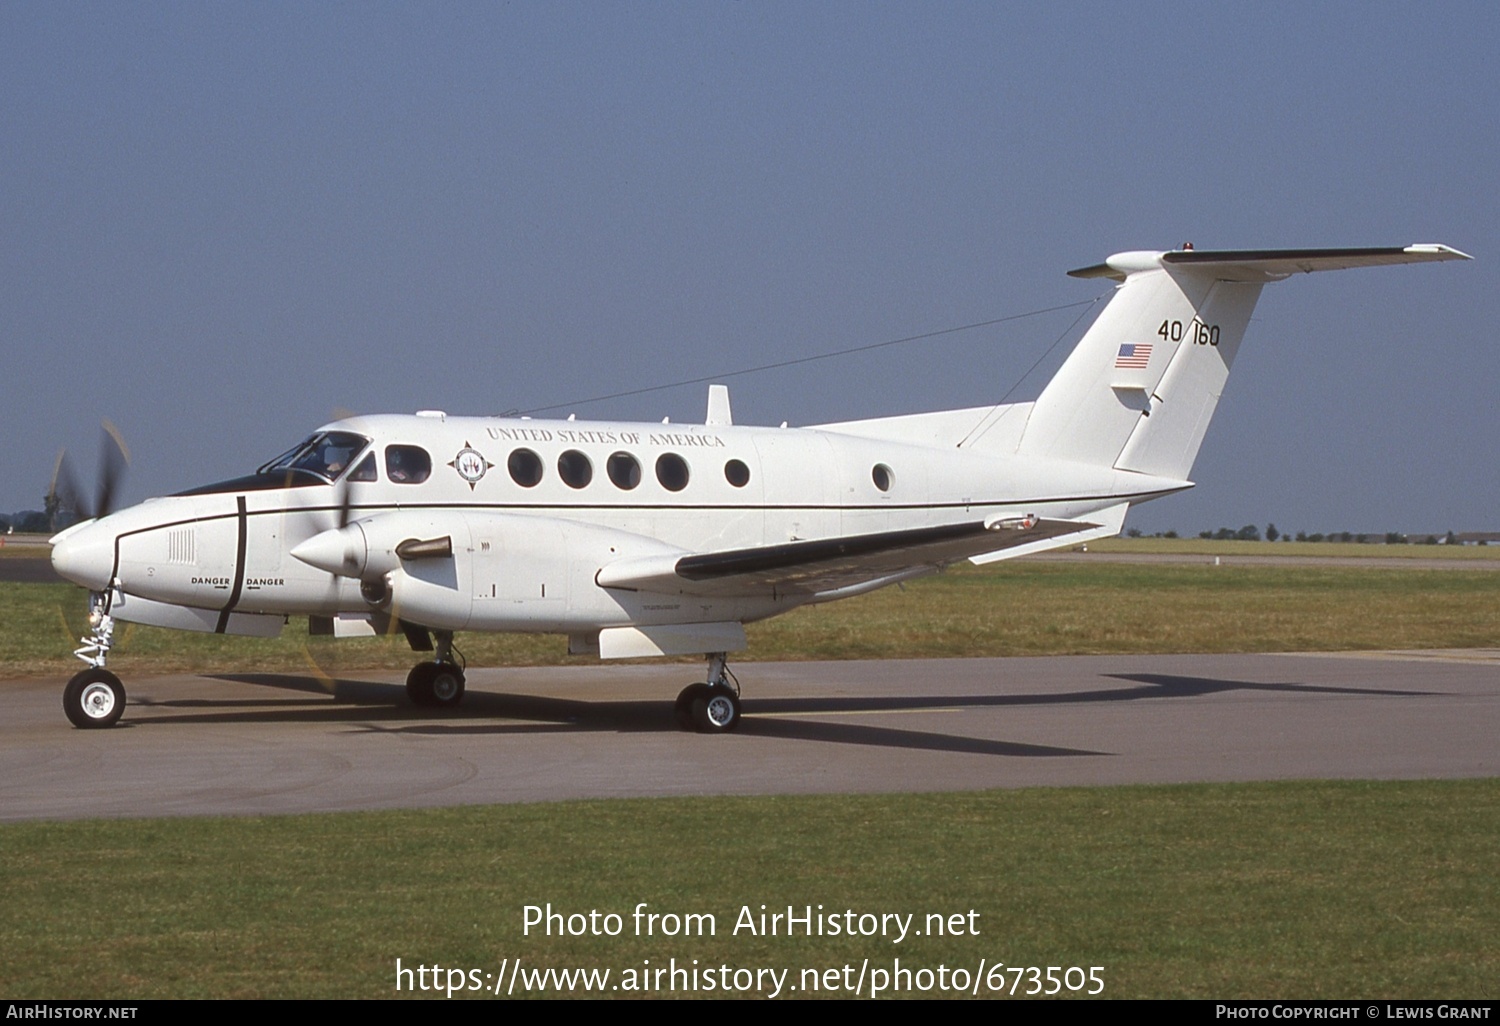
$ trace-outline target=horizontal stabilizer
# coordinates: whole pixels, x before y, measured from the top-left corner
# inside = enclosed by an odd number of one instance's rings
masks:
[[[1081,278],[1108,278],[1123,282],[1128,274],[1160,267],[1199,268],[1210,271],[1217,280],[1261,283],[1283,279],[1297,273],[1437,261],[1473,259],[1468,255],[1442,244],[1415,244],[1404,247],[1381,247],[1267,250],[1180,250],[1157,253],[1142,251],[1115,254],[1101,264],[1069,271],[1070,276]]]
[[[1020,545],[993,551],[972,557],[970,561],[978,566],[1005,559],[1011,559],[1080,544],[1097,539],[1113,537],[1119,534],[1130,505],[1127,501],[1091,515],[1089,520],[1097,522],[1093,525],[1081,524],[1078,532],[1057,539],[1039,540],[1030,540]]]

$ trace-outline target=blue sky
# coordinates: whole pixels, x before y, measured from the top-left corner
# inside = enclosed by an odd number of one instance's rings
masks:
[[[1064,274],[1119,249],[1451,244],[1477,256],[1471,263],[1306,276],[1267,288],[1186,494],[1136,510],[1128,526],[1186,531],[1271,521],[1290,531],[1497,529],[1500,483],[1491,454],[1500,426],[1495,327],[1500,310],[1499,12],[1493,5],[817,4],[52,4],[0,2],[0,511],[39,507],[60,445],[91,470],[101,417],[116,422],[133,449],[127,502],[248,471],[341,411],[491,413],[542,407],[1088,300],[1102,289]],[[805,423],[991,403],[1009,390],[1077,316],[1070,310],[840,360],[730,380],[738,423]],[[701,420],[706,389],[696,386],[563,409],[587,417]],[[1013,396],[1034,397],[1064,344]]]

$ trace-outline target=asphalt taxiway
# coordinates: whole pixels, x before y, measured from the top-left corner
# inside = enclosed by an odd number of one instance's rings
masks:
[[[686,664],[471,670],[465,704],[453,712],[418,709],[407,702],[400,674],[352,673],[328,686],[305,676],[275,674],[126,678],[130,704],[120,725],[109,730],[74,730],[62,714],[60,680],[0,681],[0,820],[168,815],[262,814],[629,796],[928,791],[1005,787],[1306,778],[1500,777],[1500,650],[1335,655],[1190,655],[736,664],[745,692],[743,725],[734,735],[708,736],[680,732],[671,700],[694,673]]]

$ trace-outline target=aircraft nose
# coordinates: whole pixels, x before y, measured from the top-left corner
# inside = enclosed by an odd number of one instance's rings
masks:
[[[112,531],[96,522],[91,522],[73,526],[53,538],[51,557],[54,568],[59,575],[93,591],[104,591],[108,587],[114,564],[114,536]]]

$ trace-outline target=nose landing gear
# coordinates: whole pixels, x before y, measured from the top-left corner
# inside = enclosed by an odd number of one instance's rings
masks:
[[[81,646],[73,653],[89,666],[68,681],[63,694],[63,708],[69,720],[76,728],[85,729],[110,727],[120,720],[126,705],[126,692],[119,678],[105,668],[107,655],[112,646],[114,622],[109,612],[112,602],[113,588],[109,592],[91,592],[89,619],[92,631],[81,640]]]

